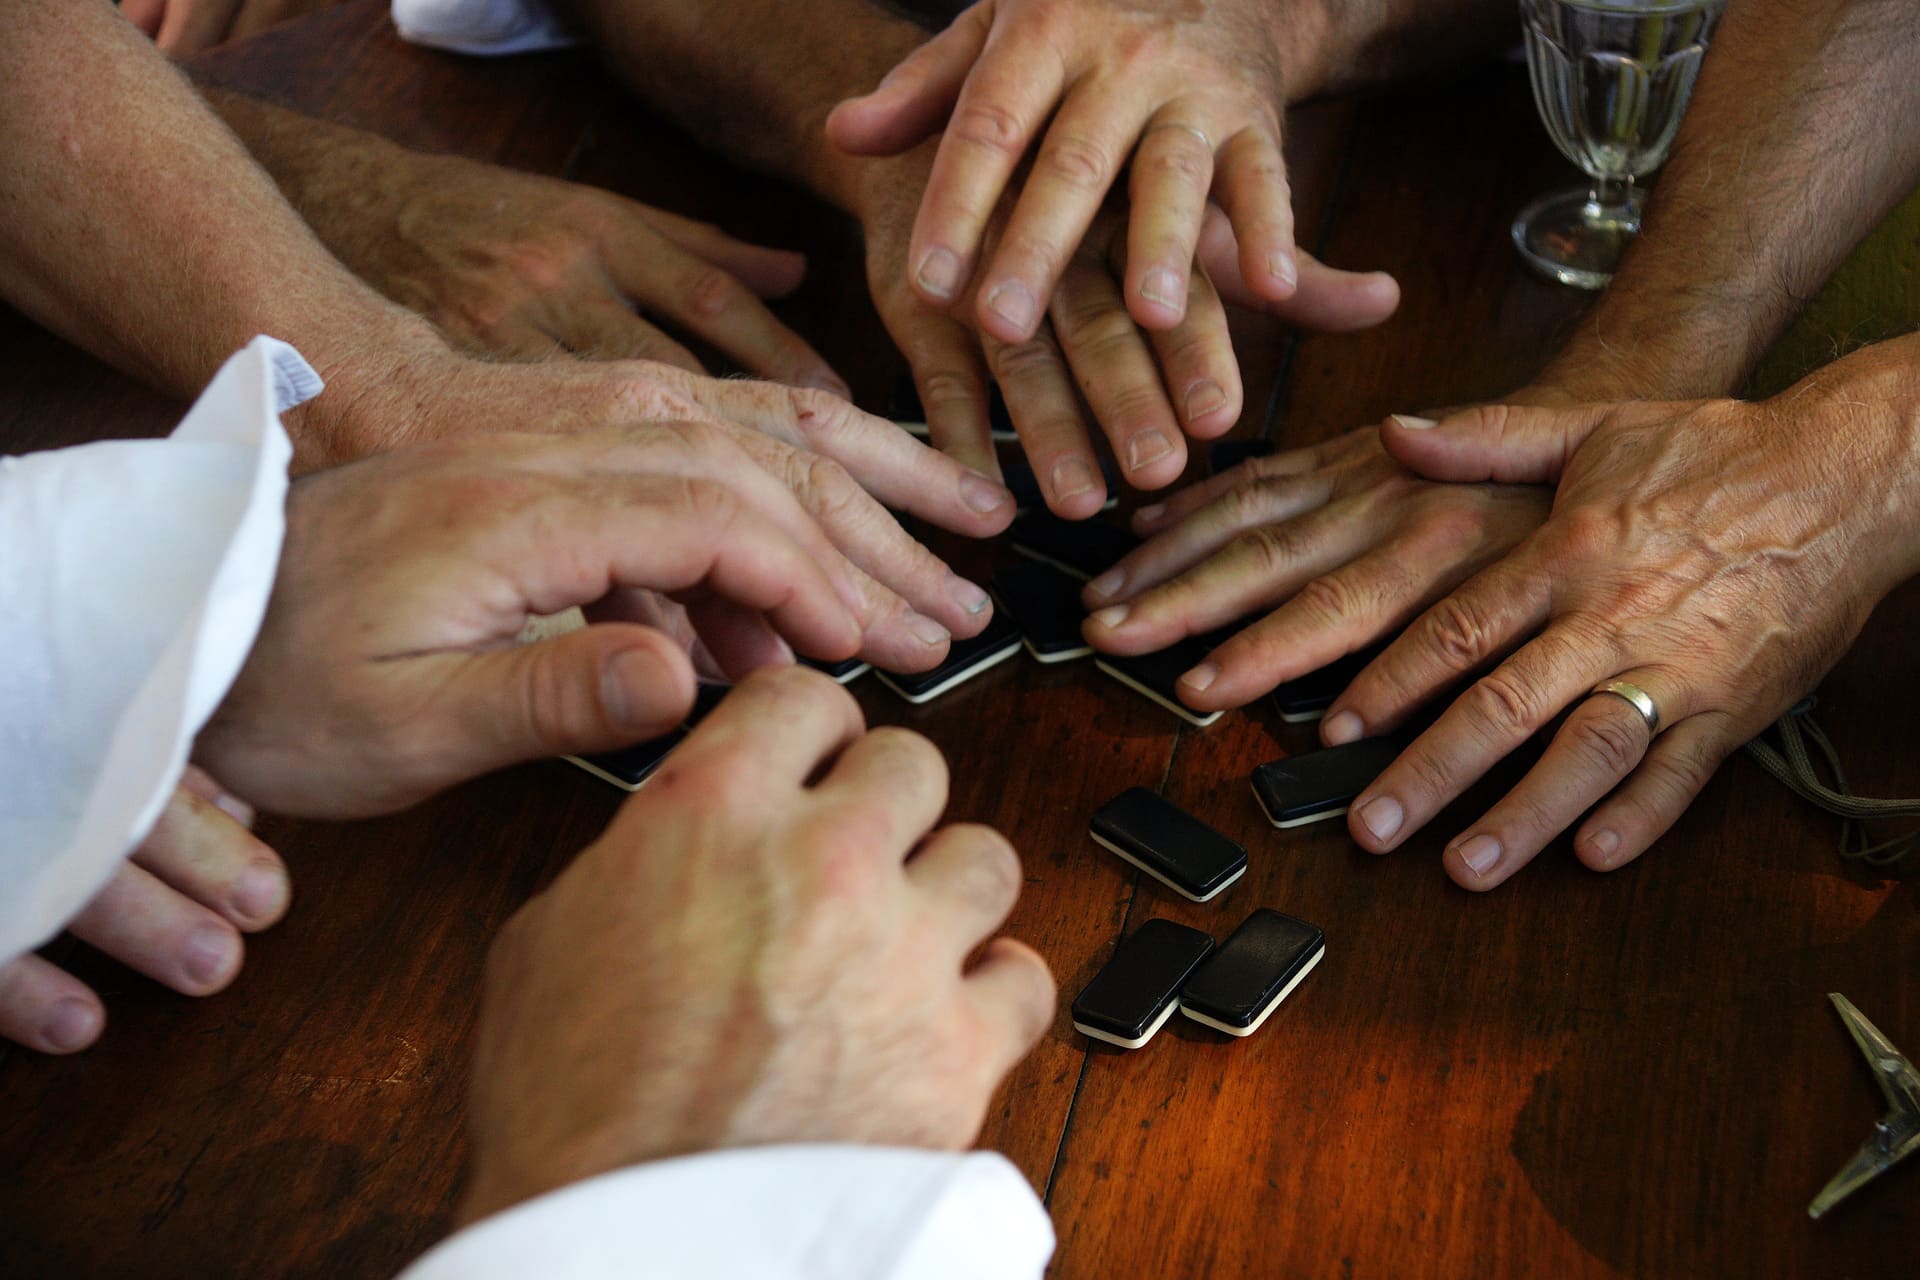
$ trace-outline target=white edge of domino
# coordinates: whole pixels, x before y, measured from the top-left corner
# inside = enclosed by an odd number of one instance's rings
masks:
[[[1180,1011],[1189,1018],[1209,1027],[1235,1037],[1247,1037],[1257,1031],[1279,1006],[1318,964],[1325,954],[1326,948],[1324,940],[1312,957],[1260,1013],[1244,1028],[1232,1026],[1180,1005]]]
[[[893,681],[886,671],[876,671],[878,678],[900,697],[911,704],[920,705],[939,697],[954,688],[1006,660],[1018,652],[1022,646],[1019,637],[1014,637],[1011,643],[982,657],[979,661],[954,673],[947,679],[932,688],[917,695],[909,694]]]
[[[1076,1021],[1072,1023],[1076,1030],[1091,1038],[1126,1049],[1136,1049],[1142,1047],[1152,1039],[1170,1019],[1174,1012],[1180,1007],[1177,998],[1168,1001],[1167,1006],[1138,1039],[1127,1039]]]
[[[1115,854],[1123,860],[1191,901],[1204,903],[1213,899],[1239,880],[1245,873],[1248,867],[1245,863],[1232,875],[1204,896],[1196,896],[1123,849],[1094,832],[1090,832],[1090,838],[1097,844]]]
[[[1217,721],[1225,713],[1221,710],[1201,715],[1177,703],[1167,699],[1128,676],[1102,659],[1096,658],[1096,666],[1105,673],[1196,727],[1205,728]]]
[[[1263,814],[1272,826],[1278,829],[1287,829],[1299,827],[1343,816],[1349,812],[1352,805],[1348,805],[1303,817],[1281,821],[1275,819],[1267,807],[1258,787],[1252,787],[1253,794]]]

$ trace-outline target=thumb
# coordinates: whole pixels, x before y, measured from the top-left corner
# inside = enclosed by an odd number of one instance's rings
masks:
[[[528,759],[618,749],[662,734],[680,725],[692,707],[695,679],[687,653],[666,635],[643,625],[605,623],[593,625],[527,645],[481,653],[440,655],[430,661],[447,664],[435,686],[435,704],[452,732],[443,735],[441,765],[459,777],[473,776]]]
[[[845,153],[864,156],[896,156],[943,130],[972,67],[983,51],[990,21],[975,16],[977,5],[890,70],[872,93],[840,102],[828,116],[825,127],[830,143]]]
[[[1570,457],[1607,413],[1606,406],[1556,407],[1508,405],[1489,405],[1456,412],[1439,421],[1406,415],[1391,415],[1381,427],[1381,442],[1392,457],[1422,476],[1439,481],[1557,484]]]

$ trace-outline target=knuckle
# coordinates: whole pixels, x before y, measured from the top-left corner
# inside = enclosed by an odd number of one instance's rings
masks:
[[[804,388],[786,388],[789,399],[789,408],[796,431],[806,440],[816,443],[831,440],[851,430],[856,422],[855,411],[852,405],[839,397],[821,390]]]
[[[1626,714],[1615,714],[1610,706],[1581,718],[1571,733],[1569,745],[1599,772],[1611,777],[1623,777],[1639,761],[1644,749],[1644,732],[1630,708],[1621,708]],[[1630,723],[1628,715],[1636,719]]]
[[[1452,670],[1463,671],[1478,665],[1492,650],[1492,629],[1476,604],[1455,594],[1445,597],[1430,608],[1424,629],[1431,646]]]
[[[1482,728],[1491,731],[1490,736],[1498,741],[1529,733],[1541,720],[1540,698],[1537,692],[1524,682],[1505,672],[1494,670],[1475,683],[1464,697],[1465,708]]]
[[[1044,173],[1060,184],[1081,192],[1097,194],[1105,190],[1113,172],[1113,159],[1103,147],[1084,135],[1057,132],[1049,136],[1035,163]]]
[[[1366,603],[1355,585],[1337,573],[1311,579],[1296,595],[1296,605],[1311,615],[1328,623],[1340,623],[1360,617],[1366,612]]]
[[[825,455],[808,450],[793,450],[787,456],[787,485],[821,524],[834,525],[863,514],[869,501],[843,465]]]
[[[1020,859],[1010,843],[998,832],[989,827],[970,824],[953,829],[957,837],[966,839],[965,879],[961,890],[980,914],[1002,919],[1017,900],[1023,883],[1023,872]]]
[[[867,734],[869,749],[880,751],[893,771],[907,785],[944,789],[948,780],[947,763],[939,748],[921,734],[898,726],[881,726]]]
[[[976,377],[950,369],[937,369],[925,373],[920,380],[919,390],[923,406],[930,411],[937,405],[941,406],[962,404],[971,405],[981,398],[983,389]]]
[[[741,300],[745,289],[731,275],[713,265],[701,264],[687,272],[680,282],[679,288],[686,305],[693,314],[710,317],[721,313]]]
[[[1204,188],[1212,181],[1212,155],[1198,139],[1179,129],[1165,128],[1158,131],[1155,146],[1135,159],[1136,168],[1145,176],[1155,179],[1173,179],[1184,185]]]
[[[1059,369],[1060,361],[1050,343],[1037,338],[1023,342],[999,346],[993,357],[994,373],[1003,381],[1017,381],[1054,375]]]
[[[1303,538],[1290,523],[1262,524],[1236,537],[1232,545],[1236,555],[1247,563],[1255,574],[1261,577],[1276,577],[1288,572],[1305,551]]]
[[[959,140],[1010,159],[1017,159],[1025,149],[1025,136],[1019,120],[1013,113],[993,102],[976,100],[965,103],[957,109],[948,126],[948,132]]]
[[[1426,750],[1411,749],[1403,753],[1394,767],[1413,785],[1403,789],[1430,804],[1456,793],[1458,778],[1449,755]]]

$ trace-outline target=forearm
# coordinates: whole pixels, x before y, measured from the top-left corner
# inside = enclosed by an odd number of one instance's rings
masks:
[[[1793,4],[1734,0],[1720,27],[1668,164],[1651,200],[1643,233],[1610,285],[1539,382],[1575,397],[1676,399],[1727,394],[1738,389],[1771,343],[1856,244],[1920,178],[1920,26],[1910,0],[1807,0]]]
[[[8,299],[48,327],[168,393],[185,398],[200,390],[227,356],[262,331],[293,343],[336,388],[299,420],[316,431],[336,430],[330,409],[356,398],[371,369],[432,334],[360,284],[325,252],[242,149],[138,31],[100,0],[22,0],[0,13],[0,151],[9,161],[0,171],[0,273]]]
[[[874,162],[844,155],[827,143],[824,119],[840,100],[870,91],[889,70],[926,39],[926,30],[865,0],[605,0],[558,0],[620,78],[707,143],[749,164],[798,180],[844,209],[858,206],[860,174]]]

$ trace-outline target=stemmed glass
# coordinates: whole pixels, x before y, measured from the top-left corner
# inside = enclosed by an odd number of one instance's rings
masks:
[[[1583,288],[1599,289],[1608,282],[1624,248],[1638,232],[1646,191],[1635,183],[1662,164],[1684,111],[1709,39],[1726,0],[1520,0],[1528,65],[1536,104],[1556,147],[1592,179],[1592,186],[1551,192],[1527,206],[1513,223],[1512,236],[1523,258],[1548,277]]]

